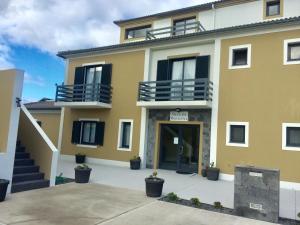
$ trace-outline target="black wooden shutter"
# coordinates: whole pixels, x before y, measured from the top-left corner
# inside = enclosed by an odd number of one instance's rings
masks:
[[[80,140],[81,128],[81,122],[79,121],[75,121],[73,122],[72,135],[71,142],[74,144],[80,144]]]
[[[95,144],[99,146],[103,146],[104,142],[104,136],[105,126],[105,122],[97,122],[96,127],[96,135]]]
[[[159,60],[157,64],[157,81],[163,81],[170,80],[170,61],[168,60]],[[164,94],[166,93],[161,94],[157,93],[159,94],[156,94],[156,101],[165,101],[169,100],[169,94]],[[170,91],[170,88],[158,88],[157,87],[156,92],[160,92],[164,91],[165,92]],[[156,87],[165,86],[170,84],[167,82],[162,83],[164,84],[157,84]]]
[[[108,103],[108,104],[111,103],[110,88],[111,84],[112,70],[112,64],[106,64],[102,66],[102,73],[101,80],[101,84],[105,85],[104,87],[100,88],[100,94],[99,99],[101,102]]]
[[[73,101],[83,101],[83,95],[84,91],[83,90],[83,86],[77,86],[75,85],[80,85],[84,84],[85,76],[85,67],[76,67],[75,70],[74,83],[75,87],[74,85]]]
[[[207,56],[200,56],[196,58],[196,71],[195,78],[198,79],[209,79],[210,61],[210,57],[209,55]],[[206,100],[207,96],[207,90],[205,86],[201,87],[195,87],[195,100]],[[204,85],[204,80],[199,82],[200,81],[195,82],[195,85]]]

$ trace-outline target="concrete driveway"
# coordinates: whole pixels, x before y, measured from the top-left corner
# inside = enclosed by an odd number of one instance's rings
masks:
[[[10,195],[6,201],[0,204],[0,225],[8,225],[12,224],[25,225],[55,225],[94,225],[98,224],[117,225],[154,225],[158,224],[167,225],[215,225],[219,224],[226,225],[264,225],[271,224],[264,222],[201,210],[183,206],[162,202],[145,197],[144,191],[142,192],[96,184],[85,184],[81,185],[72,183],[51,188],[36,190]]]

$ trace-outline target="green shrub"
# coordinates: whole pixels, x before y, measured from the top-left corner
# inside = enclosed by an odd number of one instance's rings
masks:
[[[200,206],[201,204],[200,200],[197,198],[191,198],[190,200],[193,205],[196,206]]]
[[[179,198],[174,192],[170,192],[172,193],[167,194],[167,199],[170,201],[175,202],[179,200]]]
[[[214,207],[217,209],[223,209],[223,204],[222,206],[221,202],[214,202]]]
[[[300,212],[297,214],[298,218],[300,218]]]
[[[80,169],[89,169],[89,166],[85,164],[80,164],[82,165],[79,165],[75,168]]]

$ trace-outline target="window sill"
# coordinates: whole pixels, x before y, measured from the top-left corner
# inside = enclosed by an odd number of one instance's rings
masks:
[[[295,147],[283,146],[282,149],[286,151],[300,151],[300,147]]]
[[[75,146],[85,148],[93,148],[94,149],[98,147],[95,145],[88,145],[78,144]]]
[[[238,143],[226,143],[226,146],[237,147],[244,147],[244,148],[248,147],[248,144],[244,143],[246,144]]]
[[[118,147],[117,150],[120,151],[125,151],[130,152],[131,150],[131,148],[122,148]]]
[[[229,69],[233,70],[236,69],[244,69],[252,67],[250,65],[246,65],[236,66],[231,65],[230,67],[229,65]]]
[[[293,61],[284,61],[284,65],[295,65],[300,64],[300,60],[297,60]]]

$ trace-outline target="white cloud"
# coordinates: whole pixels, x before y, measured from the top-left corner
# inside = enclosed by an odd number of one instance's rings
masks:
[[[26,72],[25,71],[24,78],[24,82],[27,84],[33,84],[41,87],[45,86],[46,83],[44,78],[40,76],[33,76],[29,74]]]
[[[11,61],[10,58],[10,50],[9,46],[0,39],[0,68],[12,68],[14,67],[12,63],[9,61]]]
[[[47,52],[54,53],[60,50],[74,49],[107,45],[117,43],[119,38],[119,32],[118,27],[113,24],[113,20],[116,20],[131,17],[140,16],[172,9],[209,2],[206,0],[151,0],[87,0],[49,0],[45,1],[37,0],[1,0],[0,7],[0,37],[4,38],[10,43],[33,47]]]

